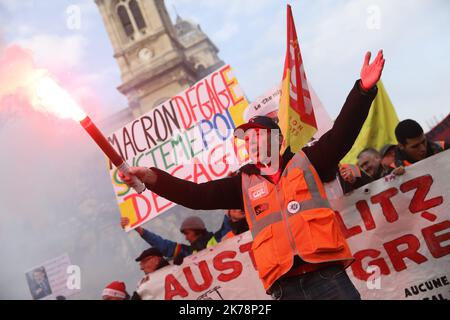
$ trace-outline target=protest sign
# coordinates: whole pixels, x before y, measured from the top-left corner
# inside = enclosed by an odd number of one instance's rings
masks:
[[[26,273],[26,279],[33,299],[36,300],[64,299],[80,291],[79,289],[72,286],[68,283],[70,272],[69,268],[71,265],[69,257],[66,253],[62,255],[47,261],[33,268]]]
[[[109,136],[108,140],[128,164],[135,166],[157,167],[177,177],[198,183],[214,180],[225,177],[231,172],[237,169],[249,159],[243,144],[233,138],[233,129],[244,122],[243,115],[248,103],[232,72],[231,67],[227,65],[214,72],[191,87],[168,100]],[[130,218],[129,229],[135,228],[171,208],[174,204],[148,190],[141,194],[135,193],[118,178],[116,169],[110,166],[110,173],[116,196],[122,216]]]

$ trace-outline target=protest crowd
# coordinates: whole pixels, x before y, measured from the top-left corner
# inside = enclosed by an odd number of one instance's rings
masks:
[[[426,137],[422,128],[415,120],[407,119],[397,125],[395,132],[398,145],[387,144],[379,150],[372,148],[367,148],[361,151],[357,157],[358,161],[357,165],[341,164],[337,167],[337,177],[344,192],[347,193],[379,179],[389,174],[402,175],[409,166],[445,150],[449,149],[449,144],[444,141],[429,141]],[[135,259],[146,276],[140,281],[145,282],[152,272],[169,265],[169,261],[177,265],[183,263],[183,258],[208,247],[213,246],[221,241],[242,233],[249,230],[244,211],[238,207],[243,205],[238,198],[222,200],[226,195],[218,195],[202,209],[209,209],[230,206],[234,206],[229,204],[235,202],[235,209],[227,209],[221,228],[214,233],[207,230],[202,219],[195,216],[188,217],[181,224],[180,231],[185,237],[189,245],[174,242],[163,238],[141,227],[135,229],[139,236],[152,247],[145,250]],[[136,292],[131,296],[127,293],[124,282],[114,281],[106,286],[102,294],[103,300],[112,300],[141,299]],[[134,174],[142,177],[146,170],[152,170],[150,181],[142,180],[150,187],[153,179],[160,179],[169,184],[183,183],[175,178],[171,178],[156,169],[134,168]],[[222,182],[215,182],[201,187],[185,184],[193,189],[200,188],[209,194],[214,195],[215,190],[229,184],[234,190],[239,190],[239,183],[234,187],[231,176]],[[278,125],[269,118],[259,117],[252,122],[247,128],[278,129]],[[359,298],[358,294],[348,281],[337,284],[346,287],[349,292],[342,296],[332,296],[329,298],[339,298],[344,299]],[[291,278],[296,274],[295,267],[277,280],[280,285],[288,286]],[[187,207],[195,207],[195,198],[178,200]],[[279,181],[281,170],[275,174],[263,176],[271,182]],[[123,229],[129,222],[128,218],[121,218],[121,225]],[[247,169],[262,172],[261,168],[255,167],[242,168],[242,172]],[[308,265],[299,259],[294,262],[294,266]],[[160,192],[169,197],[177,191],[168,192],[161,190]],[[297,275],[314,272],[303,271]],[[241,178],[238,173],[232,176]],[[325,298],[322,294],[316,298]],[[277,291],[271,294],[276,297]],[[287,298],[294,299],[295,295]],[[230,190],[230,194],[236,193]]]
[[[339,163],[351,149],[368,115],[371,105],[377,94],[377,87],[384,65],[383,54],[381,50],[371,64],[368,53],[361,71],[361,78],[356,82],[332,128],[318,139],[294,153],[289,147],[282,151],[284,138],[278,120],[267,116],[256,116],[234,130],[234,137],[244,142],[251,161],[228,177],[199,184],[177,178],[157,168],[132,167],[127,174],[119,173],[120,178],[127,184],[132,185],[131,177],[136,177],[145,184],[147,189],[179,205],[196,210],[206,210],[221,209],[226,210],[222,225],[219,230],[212,231],[207,229],[203,220],[196,216],[191,216],[182,221],[179,231],[183,234],[188,244],[179,243],[162,237],[139,226],[133,230],[151,247],[142,252],[136,259],[144,275],[138,287],[152,276],[153,272],[172,264],[181,265],[186,257],[250,230],[253,237],[252,249],[260,279],[267,293],[275,299],[360,299],[360,295],[344,270],[355,260],[344,236],[334,225],[335,215],[328,202],[324,186],[325,182],[338,181],[344,195],[389,175],[404,175],[409,166],[447,149],[449,145],[443,141],[429,141],[418,123],[410,119],[399,122],[395,129],[397,144],[387,144],[379,150],[369,147],[359,152],[356,164]],[[102,299],[141,299],[138,293],[129,294],[123,282],[115,281],[106,286],[102,295]],[[318,223],[308,233],[302,232],[306,221],[311,224]],[[131,221],[123,216],[120,221],[121,228],[126,228]],[[269,259],[274,247],[278,255]],[[311,249],[310,243],[316,246]]]
[[[370,50],[357,62],[346,58],[357,66],[362,62],[359,75],[353,73],[346,98],[333,121],[323,106],[306,74],[291,8],[287,5],[287,37],[282,78],[266,75],[275,85],[250,103],[230,67],[218,58],[218,50],[200,28],[177,15],[177,23],[173,24],[163,1],[96,1],[111,39],[123,83],[116,89],[128,99],[128,107],[106,119],[103,125],[109,136],[104,135],[81,105],[82,101],[71,96],[48,70],[35,66],[32,57],[13,45],[4,61],[26,61],[5,69],[18,77],[6,77],[6,103],[18,101],[37,111],[63,119],[70,118],[97,146],[97,152],[103,152],[118,211],[113,227],[121,236],[106,237],[101,224],[93,242],[87,233],[82,248],[99,243],[99,251],[107,252],[98,239],[108,244],[114,261],[129,260],[115,253],[131,254],[131,261],[124,261],[128,275],[98,277],[91,285],[101,300],[330,300],[399,299],[450,300],[450,150],[450,115],[427,134],[416,115],[398,116],[381,79],[386,60],[382,48],[373,58]],[[67,253],[28,270],[25,275],[32,298],[62,300],[81,291],[81,264],[72,264]],[[90,213],[116,212],[90,199],[102,194],[94,192],[79,204],[70,192],[67,197],[89,222],[96,221]],[[175,214],[150,226],[151,220],[173,209]],[[82,227],[85,220],[71,218],[59,224],[71,229],[73,220]],[[88,251],[108,267],[117,264]],[[84,180],[75,184],[85,198]],[[269,73],[266,60],[261,59],[262,71]],[[142,278],[136,283],[125,283],[137,275]],[[130,245],[128,237],[135,237],[136,243]],[[110,239],[122,242],[120,248]],[[85,166],[79,166],[92,178]],[[397,55],[386,52],[386,58]],[[69,150],[77,152],[77,144]]]

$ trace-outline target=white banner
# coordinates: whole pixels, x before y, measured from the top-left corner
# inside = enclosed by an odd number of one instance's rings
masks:
[[[352,265],[348,272],[364,299],[450,299],[450,156],[449,150],[406,168],[406,175],[398,177],[390,176],[358,189],[350,195],[332,202],[332,206],[339,212],[343,222],[343,229],[356,260]]]
[[[271,298],[265,291],[256,271],[251,249],[252,238],[249,231],[243,234],[224,241],[218,245],[204,250],[194,255],[185,258],[183,264],[179,266],[168,266],[142,279],[137,291],[142,299],[154,299],[177,300],[181,299],[198,300],[267,300]]]
[[[347,271],[363,299],[450,299],[450,293],[450,150],[407,168],[406,174],[400,177],[390,176],[363,187],[343,198],[332,201],[340,222],[356,260]],[[266,295],[253,263],[250,249],[252,235],[248,232],[185,259],[184,265],[178,266],[170,266],[150,275],[139,287],[138,291],[143,299],[271,299]]]

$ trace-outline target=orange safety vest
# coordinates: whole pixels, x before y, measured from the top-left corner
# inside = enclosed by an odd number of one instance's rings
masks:
[[[445,150],[445,141],[438,141],[434,142],[438,144],[437,145],[441,148],[440,152],[441,151]]]
[[[221,239],[224,240],[229,239],[235,236],[236,235],[232,232],[234,231],[230,231]]]
[[[273,283],[292,268],[294,256],[298,255],[304,262],[313,263],[338,262],[347,267],[354,259],[337,222],[335,213],[331,208],[327,199],[324,187],[316,171],[304,153],[300,151],[289,162],[283,172],[279,181],[276,185],[268,181],[260,175],[249,175],[242,172],[242,185],[245,213],[254,239],[252,248],[259,275],[267,291]]]

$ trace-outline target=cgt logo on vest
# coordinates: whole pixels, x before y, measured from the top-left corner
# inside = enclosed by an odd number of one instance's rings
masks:
[[[250,199],[253,201],[261,198],[268,195],[268,190],[267,186],[265,182],[258,184],[250,188],[249,191]]]

